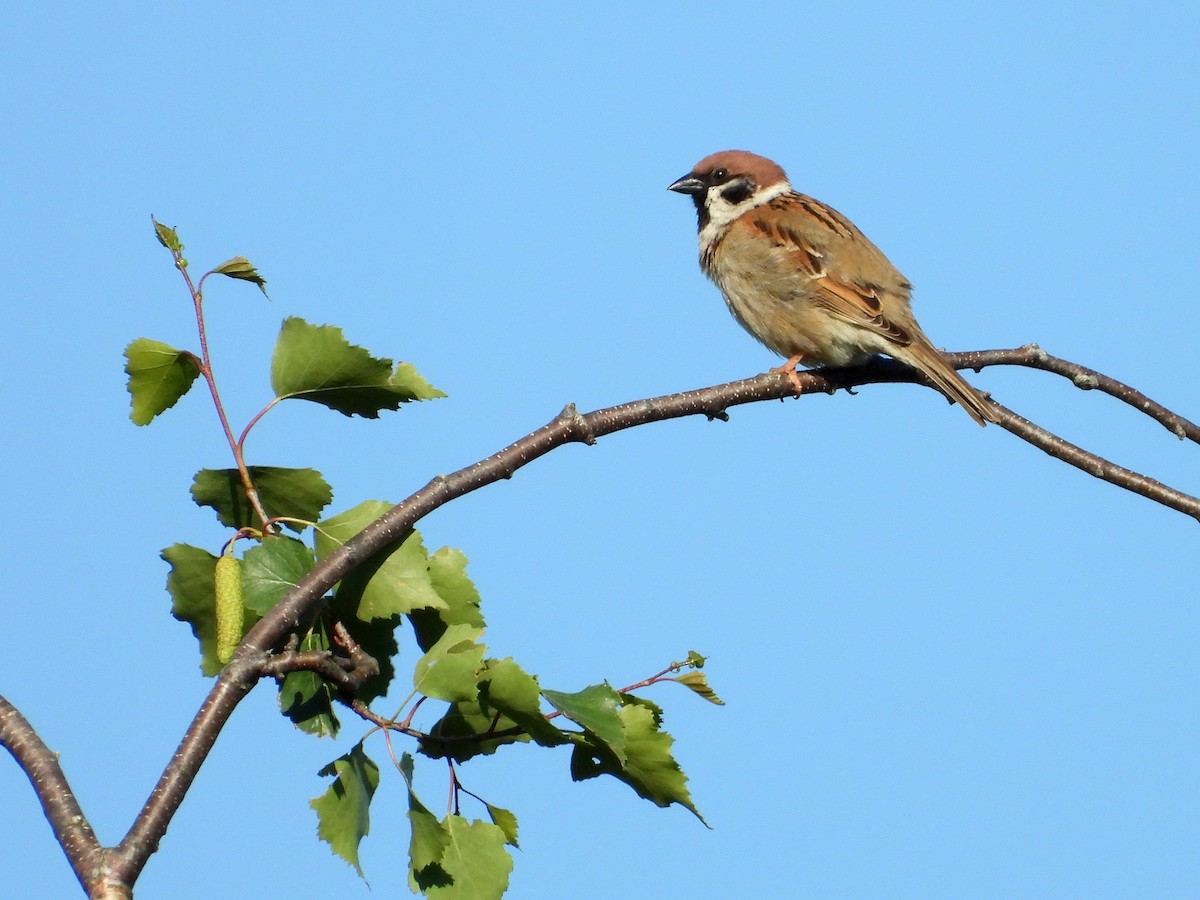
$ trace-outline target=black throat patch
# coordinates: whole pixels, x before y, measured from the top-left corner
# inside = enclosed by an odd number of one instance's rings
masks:
[[[710,220],[710,215],[706,203],[706,195],[694,194],[692,198],[697,211],[698,223],[698,231],[702,231],[706,227]]]

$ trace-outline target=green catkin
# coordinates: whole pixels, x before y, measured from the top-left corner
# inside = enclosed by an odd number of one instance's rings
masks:
[[[217,641],[217,654],[220,664],[228,663],[242,637],[244,621],[244,611],[240,570],[240,560],[234,557],[223,555],[216,561],[215,572],[215,610]]]

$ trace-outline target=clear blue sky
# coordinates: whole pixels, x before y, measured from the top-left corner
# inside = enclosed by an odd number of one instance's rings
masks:
[[[244,253],[268,276],[272,302],[234,281],[209,290],[215,361],[234,418],[243,421],[269,397],[267,358],[282,317],[340,324],[351,340],[412,363],[450,397],[367,423],[301,403],[275,411],[249,445],[252,462],[321,468],[343,509],[368,498],[396,499],[539,426],[570,401],[586,409],[752,375],[778,362],[739,329],[696,267],[693,210],[664,187],[709,151],[740,146],[780,160],[797,186],[849,214],[917,285],[917,313],[934,342],[958,350],[1033,342],[1126,380],[1193,418],[1200,417],[1194,348],[1199,327],[1199,13],[1193,3],[1094,3],[765,5],[449,6],[137,3],[8,9],[0,32],[2,360],[6,641],[0,683],[56,751],[105,843],[123,835],[206,691],[189,629],[169,618],[160,548],[181,540],[217,549],[226,536],[186,493],[194,470],[229,464],[210,406],[198,391],[147,430],[130,424],[120,350],[138,335],[194,346],[188,301],[148,218],[177,225],[197,268]],[[569,783],[566,753],[524,749],[466,767],[466,785],[521,819],[512,897],[1128,897],[1200,895],[1200,631],[1195,522],[1081,474],[910,385],[735,410],[729,424],[677,420],[563,450],[425,520],[426,544],[462,547],[485,598],[491,653],[515,657],[554,689],[634,682],[695,648],[728,706],[718,710],[681,690],[655,689],[709,832],[682,809],[657,810],[616,782]],[[138,886],[142,897],[404,896],[405,794],[378,740],[368,746],[385,770],[363,856],[373,894],[317,840],[307,800],[325,789],[316,772],[363,733],[348,716],[337,744],[294,733],[265,684],[239,709]],[[1194,494],[1200,452],[1115,402],[1038,373],[994,369],[971,378],[1009,406],[1066,437]],[[75,883],[22,774],[0,759],[0,895],[72,897]],[[418,779],[431,807],[443,803],[444,772],[428,761]]]

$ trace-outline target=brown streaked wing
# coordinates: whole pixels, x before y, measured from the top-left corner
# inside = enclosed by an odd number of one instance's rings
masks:
[[[826,306],[830,313],[844,320],[876,332],[892,342],[904,346],[910,345],[914,339],[908,331],[885,317],[882,312],[880,299],[875,289],[862,285],[846,283],[826,276],[817,280],[816,286],[819,290],[814,299]]]
[[[889,320],[882,314],[882,304],[876,286],[839,280],[830,276],[824,264],[824,255],[794,229],[781,220],[781,215],[759,215],[752,219],[751,226],[777,246],[788,251],[791,259],[803,276],[811,280],[815,290],[812,298],[840,319],[876,332],[888,340],[901,345],[911,345],[912,337],[904,328]],[[804,213],[829,231],[843,238],[852,236],[841,215],[816,201],[802,195],[788,195],[771,202],[770,207],[783,215]]]
[[[825,276],[824,254],[815,248],[798,233],[782,222],[779,217],[755,216],[751,222],[752,229],[773,242],[776,246],[789,252],[793,261],[807,275],[814,278]]]
[[[845,238],[853,237],[856,231],[853,225],[839,213],[816,199],[793,191],[776,198],[768,204],[769,208],[784,214],[801,214],[818,223],[826,230],[835,235]]]

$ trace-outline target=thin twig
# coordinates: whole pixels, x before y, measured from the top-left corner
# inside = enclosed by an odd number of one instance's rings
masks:
[[[496,729],[503,713],[497,710],[487,731],[473,734],[439,735],[421,731],[410,726],[411,714],[402,722],[384,717],[376,713],[360,700],[354,699],[346,703],[359,716],[372,723],[386,734],[397,732],[437,745],[448,751],[453,746],[467,743],[476,744],[530,734],[525,726],[516,725],[503,729]],[[692,666],[688,661],[674,663],[657,673],[632,684],[616,689],[616,693],[624,695],[656,684],[674,680],[664,676]],[[565,714],[561,710],[556,710],[542,715],[543,720],[549,722]],[[418,706],[428,698],[422,697],[418,702]]]
[[[332,620],[331,632],[334,642],[347,652],[352,671],[364,682],[379,674],[379,662],[364,650],[353,637],[343,622],[329,615]]]
[[[958,368],[978,369],[995,365],[1019,365],[1057,374],[1066,378],[1082,390],[1096,390],[1118,399],[1155,420],[1177,437],[1200,443],[1200,427],[1149,398],[1141,392],[1113,378],[1088,367],[1050,355],[1036,344],[1032,343],[1022,347],[1010,350],[979,351],[954,354]]]
[[[1138,473],[1115,464],[1102,457],[1087,451],[1043,429],[997,403],[1000,414],[1000,426],[1052,456],[1096,477],[1200,520],[1200,500]]]
[[[282,651],[273,655],[262,664],[260,672],[263,676],[276,677],[299,671],[311,672],[332,685],[345,696],[351,697],[360,690],[365,682],[379,673],[378,662],[355,645],[355,655],[350,658],[336,656],[328,650]]]
[[[267,529],[268,517],[244,459],[242,444],[250,426],[239,439],[235,439],[216,382],[207,340],[207,331],[203,307],[203,285],[211,271],[201,277],[199,284],[193,282],[180,249],[170,249],[176,265],[183,278],[192,298],[201,350],[201,373],[205,379],[223,430],[233,455],[243,488],[248,500],[260,518],[263,529]]]

